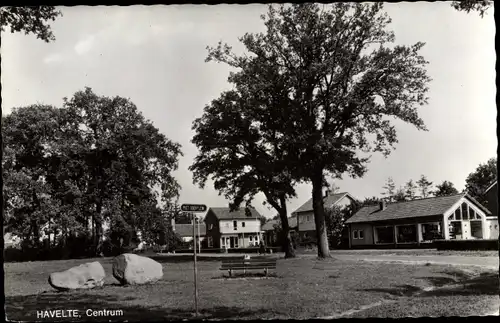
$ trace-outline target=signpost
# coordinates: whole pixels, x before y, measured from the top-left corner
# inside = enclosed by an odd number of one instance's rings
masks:
[[[198,316],[198,301],[197,278],[197,254],[196,225],[197,219],[194,213],[199,212],[205,212],[207,209],[206,205],[194,204],[181,204],[181,210],[189,213],[191,217],[193,225],[193,246],[194,268],[194,277],[195,299],[195,315]],[[199,244],[198,248],[201,253],[200,245]],[[198,231],[199,229],[199,223],[198,225]]]

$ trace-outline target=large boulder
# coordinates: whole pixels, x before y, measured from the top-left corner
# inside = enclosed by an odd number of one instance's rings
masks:
[[[161,264],[150,258],[133,254],[128,253],[115,257],[113,263],[113,276],[123,285],[127,284],[131,285],[144,284],[154,282],[162,278],[163,276],[163,269]]]
[[[50,274],[48,281],[51,286],[56,289],[61,290],[84,289],[90,289],[96,287],[100,287],[104,284],[105,272],[103,267],[98,261],[92,262],[73,267],[67,270]]]

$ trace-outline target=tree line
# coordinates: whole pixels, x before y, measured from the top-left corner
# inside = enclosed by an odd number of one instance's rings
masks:
[[[384,200],[391,202],[399,202],[413,200],[421,198],[445,196],[453,195],[459,193],[452,182],[445,180],[433,188],[433,182],[430,182],[424,174],[416,181],[410,180],[402,186],[397,187],[392,177],[389,177],[383,187],[384,191],[381,194]],[[488,202],[485,196],[485,191],[497,178],[497,158],[491,158],[486,163],[478,165],[476,169],[468,175],[465,181],[465,188],[463,192],[468,194],[486,207]]]
[[[150,121],[145,119],[134,104],[125,98],[98,96],[89,88],[75,93],[71,99],[64,98],[62,108],[38,104],[25,107],[14,108],[11,114],[2,117],[3,158],[2,162],[3,182],[4,229],[22,238],[24,248],[41,248],[42,227],[50,240],[46,242],[52,248],[72,240],[86,240],[80,247],[89,255],[100,255],[103,251],[104,233],[102,224],[109,224],[108,242],[121,247],[139,243],[138,231],[141,235],[140,240],[152,244],[164,244],[168,238],[169,226],[168,215],[173,216],[178,210],[175,203],[179,193],[179,185],[171,173],[178,167],[178,158],[182,155],[179,144],[167,139]]]

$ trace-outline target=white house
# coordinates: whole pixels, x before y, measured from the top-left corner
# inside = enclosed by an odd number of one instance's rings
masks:
[[[259,246],[262,236],[260,217],[259,212],[252,207],[246,209],[242,208],[231,213],[228,207],[210,207],[205,218],[207,243],[209,248],[241,248]]]
[[[292,212],[292,216],[297,216],[297,228],[300,239],[315,238],[316,236],[316,227],[314,217],[312,198],[309,199],[309,200],[296,210]],[[348,206],[356,200],[347,192],[332,194],[327,190],[323,198],[324,208],[330,208],[334,206],[338,206],[342,208]]]

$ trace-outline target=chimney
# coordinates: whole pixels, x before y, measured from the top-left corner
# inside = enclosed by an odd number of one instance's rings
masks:
[[[387,201],[383,200],[379,202],[380,208],[381,211],[386,209],[386,202]]]

